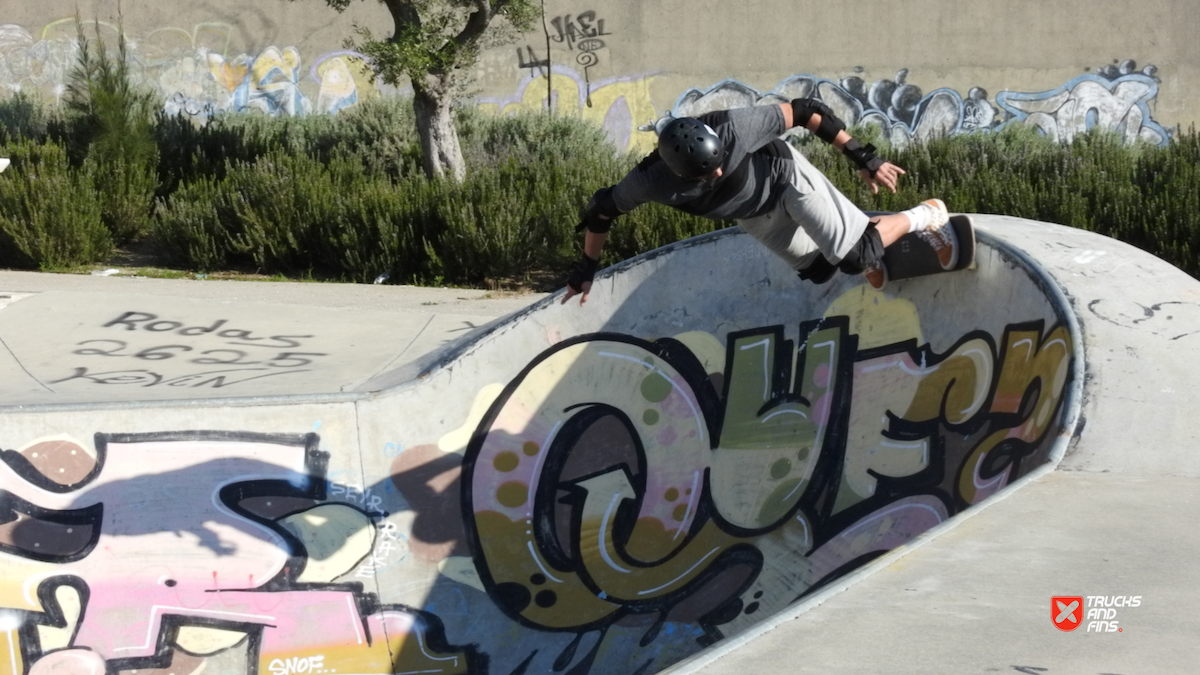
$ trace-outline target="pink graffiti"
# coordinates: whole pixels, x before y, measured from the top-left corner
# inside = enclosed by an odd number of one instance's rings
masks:
[[[368,643],[370,634],[383,635],[387,623],[395,635],[399,613],[382,613],[363,619],[353,592],[286,589],[264,592],[273,581],[277,588],[297,572],[286,539],[266,525],[241,516],[223,502],[219,493],[229,485],[251,481],[283,481],[297,487],[309,483],[308,450],[304,445],[269,441],[145,440],[109,443],[102,455],[103,469],[92,483],[74,493],[56,494],[29,484],[6,464],[0,462],[0,484],[20,498],[51,511],[72,511],[99,504],[103,507],[98,544],[82,559],[57,565],[41,578],[77,577],[87,585],[86,605],[72,646],[88,648],[106,660],[154,656],[168,618],[200,620],[209,625],[262,625],[262,654],[310,651],[321,646],[354,646]]]

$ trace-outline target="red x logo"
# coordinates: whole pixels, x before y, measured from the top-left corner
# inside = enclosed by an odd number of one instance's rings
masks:
[[[1084,605],[1083,596],[1053,596],[1051,604],[1051,618],[1056,628],[1063,631],[1072,631],[1079,627],[1083,619]]]

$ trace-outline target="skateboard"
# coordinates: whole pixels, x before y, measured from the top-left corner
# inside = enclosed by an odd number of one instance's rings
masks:
[[[958,259],[956,264],[951,270],[943,269],[932,247],[915,233],[906,234],[886,249],[883,258],[889,281],[900,280],[965,269],[975,268],[976,241],[973,226],[969,217],[965,215],[952,215],[949,220],[958,241]]]

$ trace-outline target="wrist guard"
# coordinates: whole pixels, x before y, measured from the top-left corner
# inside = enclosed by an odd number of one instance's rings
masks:
[[[611,229],[613,220],[622,213],[616,206],[612,196],[612,188],[602,188],[596,192],[588,202],[581,217],[581,221],[576,227],[576,233],[585,230],[599,234],[606,233]]]
[[[870,144],[863,146],[855,139],[851,138],[845,145],[842,152],[861,169],[867,170],[873,178],[880,167],[884,164],[884,160],[875,155],[876,148]]]
[[[828,143],[833,143],[839,133],[846,128],[844,123],[837,117],[829,106],[820,100],[808,98],[798,98],[791,101],[794,126],[807,127],[814,113],[819,114],[821,119],[818,129],[814,132],[817,137]]]
[[[599,261],[582,254],[580,260],[573,264],[568,274],[567,281],[567,286],[576,293],[583,293],[582,285],[588,282],[592,282],[599,265]]]

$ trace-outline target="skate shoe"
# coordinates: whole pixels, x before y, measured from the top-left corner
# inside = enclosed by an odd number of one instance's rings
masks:
[[[952,270],[957,262],[958,247],[956,234],[949,222],[949,215],[945,204],[939,199],[929,199],[906,212],[917,224],[916,234],[933,248],[943,269]]]
[[[886,285],[888,281],[887,272],[882,260],[879,260],[865,270],[863,274],[870,286],[876,290],[882,290]]]

